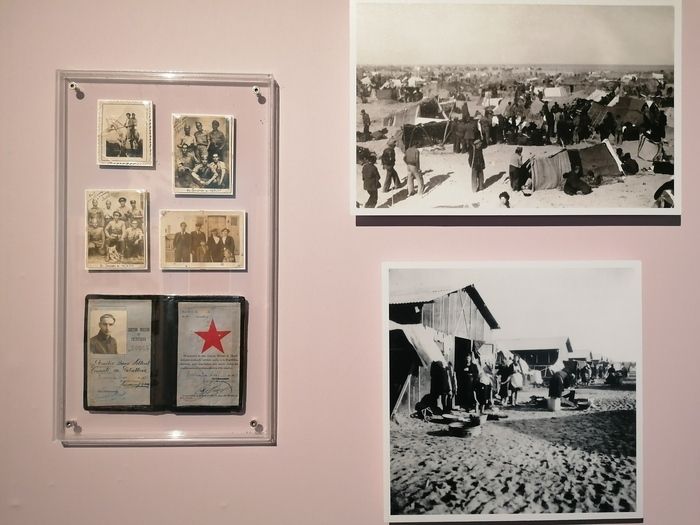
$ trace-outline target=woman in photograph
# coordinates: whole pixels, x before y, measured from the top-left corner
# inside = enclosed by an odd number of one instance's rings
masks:
[[[477,365],[474,363],[472,354],[470,352],[466,354],[464,365],[460,369],[457,378],[458,392],[457,390],[458,403],[464,410],[469,411],[477,408],[476,389],[478,384],[479,372]]]

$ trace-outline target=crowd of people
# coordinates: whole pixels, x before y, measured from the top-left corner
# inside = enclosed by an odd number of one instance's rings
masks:
[[[511,357],[503,357],[493,367],[483,362],[478,351],[466,353],[463,362],[455,366],[449,361],[445,363],[439,360],[433,361],[430,367],[430,392],[416,407],[419,411],[428,409],[433,413],[450,413],[458,407],[468,412],[482,413],[483,411],[493,409],[495,405],[508,406],[516,406],[518,402],[518,394],[524,386],[528,367],[516,353]]]
[[[131,262],[144,259],[145,251],[143,224],[144,218],[143,210],[139,208],[136,200],[132,199],[127,207],[127,197],[121,196],[118,199],[119,206],[113,209],[111,199],[104,200],[104,205],[100,206],[97,199],[91,199],[91,205],[87,211],[87,242],[88,256],[102,256],[106,262]]]

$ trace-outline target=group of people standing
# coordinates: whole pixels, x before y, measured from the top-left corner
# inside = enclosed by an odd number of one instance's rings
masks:
[[[381,183],[381,177],[376,166],[377,156],[372,152],[363,159],[362,171],[363,187],[370,196],[363,207],[373,208],[377,205],[379,189],[386,193],[392,189],[398,189],[404,186],[395,169],[397,140],[394,138],[389,139],[381,157],[382,166],[386,173],[384,184]],[[407,176],[405,184],[407,184],[409,197],[415,195],[422,196],[425,190],[425,186],[420,166],[420,150],[413,145],[405,149],[403,159],[407,169]]]
[[[496,404],[517,406],[518,393],[524,386],[526,367],[517,354],[499,363],[494,369],[483,363],[477,353],[468,352],[462,363],[455,368],[451,362],[433,361],[430,368],[430,404],[432,409],[447,413],[455,409],[457,405],[468,412],[473,411],[479,412],[492,408]]]
[[[198,222],[195,226],[195,231],[187,232],[187,223],[183,221],[180,225],[181,230],[173,236],[174,259],[176,263],[202,263],[235,262],[235,243],[228,228],[223,228],[220,233],[216,228],[210,230],[209,235],[202,231],[202,224]]]
[[[112,203],[110,199],[105,200],[103,207],[99,206],[97,199],[92,199],[91,204],[87,211],[87,240],[88,256],[95,255],[103,256],[107,262],[116,262],[127,259],[143,258],[145,253],[143,225],[144,216],[143,211],[137,205],[137,201],[132,199],[127,207],[127,198],[122,196],[118,200],[119,204],[118,208],[112,208]]]

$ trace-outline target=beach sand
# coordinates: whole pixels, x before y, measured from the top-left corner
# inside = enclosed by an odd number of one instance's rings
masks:
[[[385,193],[380,190],[377,209],[390,208],[396,213],[410,213],[414,211],[461,209],[466,213],[476,213],[467,209],[496,213],[517,213],[517,209],[538,208],[581,208],[651,208],[654,202],[653,193],[664,183],[673,178],[669,175],[653,174],[651,162],[637,158],[638,141],[625,141],[620,147],[639,163],[639,174],[605,179],[605,183],[588,195],[569,196],[560,189],[534,191],[530,197],[512,190],[507,179],[510,158],[517,146],[504,144],[489,145],[483,152],[486,165],[484,172],[485,189],[476,193],[471,192],[471,169],[468,165],[466,154],[454,154],[450,144],[421,148],[421,169],[424,173],[425,195],[408,197],[408,190],[405,184],[407,172],[401,150],[396,149],[396,170],[404,186]],[[382,118],[407,105],[381,101],[372,101],[366,104],[358,104],[358,115],[361,107],[366,108],[373,121],[371,131],[383,128]],[[388,141],[399,129],[388,127],[387,139],[359,142],[358,145],[368,148],[380,157]],[[523,161],[532,155],[551,155],[563,149],[558,145],[543,146],[523,146]],[[363,189],[361,168],[358,164],[356,170],[357,206],[362,207],[369,196]],[[511,211],[501,208],[499,194],[504,191],[509,192]],[[668,126],[665,148],[667,152],[673,152],[673,128]],[[595,140],[567,146],[572,149],[579,149],[599,143]],[[383,185],[386,175],[378,159],[377,164]],[[470,104],[471,115],[484,109]],[[669,123],[673,122],[673,112],[667,110]]]
[[[634,390],[615,390],[603,385],[577,388],[576,397],[592,399],[594,405],[587,410],[563,409],[557,413],[530,406],[504,407],[499,413],[509,417],[498,421],[487,421],[482,424],[482,435],[473,437],[455,437],[449,434],[446,423],[427,422],[403,416],[391,423],[390,437],[391,509],[393,515],[526,513],[530,514],[551,513],[631,512],[636,510],[636,419]],[[529,401],[531,395],[547,396],[546,388],[529,388],[520,393],[519,402]],[[464,416],[465,412],[458,410],[454,414]]]

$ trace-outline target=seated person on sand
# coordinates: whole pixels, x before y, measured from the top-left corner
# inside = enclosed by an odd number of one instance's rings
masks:
[[[566,180],[564,187],[564,192],[568,195],[586,195],[592,192],[590,185],[583,180],[580,165],[574,165],[573,170],[563,175]]]

